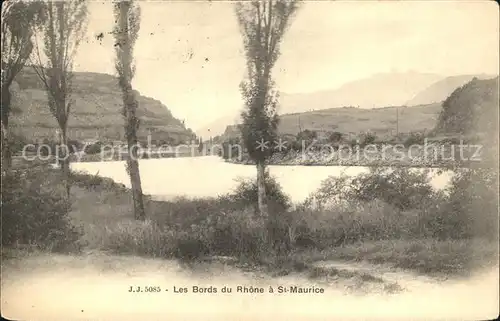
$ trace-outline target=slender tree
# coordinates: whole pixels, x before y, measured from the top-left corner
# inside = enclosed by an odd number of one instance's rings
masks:
[[[87,22],[87,3],[83,0],[76,0],[72,1],[59,1],[55,2],[49,1],[45,3],[46,18],[42,26],[41,36],[43,37],[43,44],[35,43],[32,66],[42,83],[47,93],[49,110],[58,123],[59,153],[57,160],[61,168],[68,198],[70,194],[70,182],[69,153],[67,131],[72,105],[71,97],[73,86],[73,59],[86,30]]]
[[[34,31],[43,19],[43,5],[38,1],[27,2],[21,1],[9,1],[2,4],[1,38],[1,117],[2,169],[8,169],[11,165],[11,153],[9,141],[9,117],[12,110],[11,105],[11,95],[10,88],[15,78],[25,65],[33,49],[33,40],[32,38]]]
[[[115,25],[114,36],[115,36],[116,68],[119,85],[122,91],[123,103],[123,108],[122,112],[125,120],[125,134],[128,147],[127,170],[130,177],[132,189],[134,206],[134,212],[136,220],[144,220],[146,216],[144,206],[138,159],[138,141],[137,134],[139,127],[139,120],[136,114],[138,106],[138,102],[131,84],[135,70],[133,63],[133,51],[140,27],[140,7],[132,1],[121,1],[114,4]]]
[[[256,162],[257,170],[258,206],[260,214],[270,220],[266,197],[265,179],[266,175],[266,160],[272,155],[277,135],[278,118],[276,109],[279,96],[271,76],[272,70],[279,56],[279,51],[280,44],[294,14],[298,8],[298,0],[267,0],[265,1],[256,1],[240,2],[236,4],[236,13],[243,40],[247,63],[247,79],[241,83],[241,89],[245,104],[245,109],[241,114],[243,122],[240,128],[244,144],[251,158]],[[272,241],[272,236],[268,234],[269,241]]]

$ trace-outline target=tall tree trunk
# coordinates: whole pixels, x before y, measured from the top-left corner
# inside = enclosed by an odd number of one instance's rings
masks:
[[[125,128],[127,140],[128,148],[127,170],[130,177],[133,197],[134,209],[134,215],[136,220],[145,220],[145,212],[143,200],[142,184],[141,182],[138,159],[139,159],[138,153],[137,124],[138,121],[135,116],[136,102],[134,95],[131,88],[127,88],[128,93],[125,105],[126,111],[126,123]]]
[[[269,216],[268,208],[266,199],[265,176],[265,166],[264,161],[261,161],[257,162],[257,177],[258,199],[258,206],[260,215],[264,218],[268,218]]]
[[[129,157],[127,161],[127,164],[131,182],[133,198],[135,219],[144,221],[146,217],[145,212],[141,180],[139,170],[139,166],[137,158],[131,159],[129,151]],[[130,151],[130,145],[129,148]]]
[[[2,138],[1,143],[2,151],[1,149],[2,155],[2,167],[4,171],[10,168],[12,164],[12,158],[10,145],[9,138],[9,114],[11,99],[11,94],[9,90],[8,86],[3,86],[1,94],[1,102],[2,106],[1,108],[2,112],[1,113],[1,122]]]
[[[124,99],[125,117],[126,124],[125,125],[125,135],[127,140],[128,148],[127,170],[130,177],[133,197],[135,219],[140,220],[145,220],[145,212],[143,198],[142,185],[140,176],[139,165],[137,130],[139,125],[139,121],[136,116],[137,102],[131,86],[130,84],[125,84],[123,88],[126,94]]]
[[[266,189],[265,184],[265,165],[264,161],[257,161],[257,179],[258,201],[258,205],[259,213],[266,223],[266,228],[267,232],[265,235],[267,244],[270,250],[274,251],[276,247],[275,244],[275,239],[276,221],[273,216],[269,212],[267,201]]]
[[[138,104],[131,85],[132,72],[131,40],[128,34],[129,28],[129,15],[131,8],[131,2],[124,1],[120,3],[119,27],[121,52],[118,56],[122,66],[122,73],[120,76],[119,83],[123,93],[124,102],[125,130],[125,135],[127,140],[128,148],[127,170],[130,177],[134,204],[134,215],[136,220],[145,220],[146,216],[144,207],[142,187],[139,168],[138,157],[138,145],[137,132],[139,125],[139,121],[136,115],[136,111]]]
[[[70,190],[71,186],[70,179],[70,170],[69,151],[67,135],[67,129],[65,126],[61,126],[60,145],[60,150],[62,153],[60,163],[67,199],[69,200],[70,196]]]

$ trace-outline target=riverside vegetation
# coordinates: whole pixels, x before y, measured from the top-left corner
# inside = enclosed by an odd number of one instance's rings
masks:
[[[497,172],[485,169],[463,169],[457,172],[450,185],[444,192],[431,189],[426,173],[403,168],[393,170],[373,168],[370,172],[354,177],[328,178],[316,192],[302,204],[293,206],[274,179],[267,174],[266,179],[270,210],[277,214],[273,229],[283,248],[279,258],[266,242],[264,232],[267,222],[260,217],[256,207],[257,191],[256,182],[243,180],[233,192],[217,198],[196,199],[180,198],[169,202],[146,199],[145,206],[149,214],[146,221],[133,220],[131,191],[107,178],[73,172],[71,176],[71,204],[64,196],[64,190],[59,171],[43,165],[21,169],[13,169],[3,178],[2,205],[2,243],[4,247],[3,257],[7,259],[14,249],[25,248],[56,252],[102,251],[110,253],[159,258],[175,258],[189,262],[213,256],[233,256],[240,262],[256,266],[263,266],[282,273],[312,268],[311,262],[328,259],[367,261],[374,263],[385,263],[423,273],[467,275],[476,268],[496,264],[498,224],[496,191],[491,186],[497,185]]]
[[[348,111],[357,111],[357,108],[338,108],[316,112],[318,115],[311,119],[308,113],[294,114],[294,118],[302,116],[304,124],[298,131],[283,129],[279,132],[279,138],[285,142],[284,150],[276,151],[269,160],[269,164],[284,165],[321,165],[364,166],[461,167],[474,166],[478,158],[484,157],[483,153],[478,151],[477,146],[482,145],[499,131],[495,121],[498,117],[498,77],[488,79],[473,79],[462,86],[456,88],[443,102],[432,107],[432,113],[435,120],[428,123],[426,129],[421,128],[418,113],[419,107],[403,108],[407,114],[410,110],[415,114],[407,118],[405,126],[397,135],[388,134],[392,124],[377,124],[378,131],[365,130],[353,132],[362,120],[353,121],[344,114]],[[235,146],[241,145],[237,129],[235,129],[217,139],[223,147],[222,156],[230,162],[249,164],[254,163],[247,153],[241,153]],[[382,112],[368,111],[375,118],[387,119],[383,109]],[[364,151],[356,152],[358,148],[362,149],[366,147],[368,156],[364,155]],[[496,148],[495,142],[492,141],[488,148]],[[332,126],[337,129],[334,131],[324,130]],[[466,145],[461,156],[460,145]],[[342,129],[336,128],[338,122],[343,124]],[[381,113],[384,117],[376,116]]]
[[[155,258],[176,258],[187,263],[215,256],[230,256],[255,268],[265,266],[276,272],[288,273],[294,270],[310,270],[313,277],[330,275],[311,264],[320,259],[361,260],[388,264],[425,273],[468,275],[476,268],[496,264],[498,229],[498,180],[497,154],[491,153],[495,163],[483,167],[455,169],[455,176],[447,191],[433,191],[425,175],[403,168],[390,170],[377,168],[358,177],[327,178],[321,188],[302,204],[293,204],[266,170],[271,154],[250,150],[257,138],[272,142],[277,136],[277,117],[278,95],[270,72],[279,55],[279,43],[299,1],[295,1],[240,2],[236,7],[238,22],[242,27],[249,78],[241,87],[246,109],[241,133],[250,156],[258,165],[257,181],[242,181],[236,190],[218,198],[195,199],[181,198],[163,203],[143,197],[137,161],[129,159],[128,170],[133,191],[108,179],[69,171],[69,161],[59,171],[37,162],[11,166],[10,149],[2,150],[2,258],[16,256],[21,248],[53,252],[99,251]],[[53,136],[55,120],[59,130],[58,145],[69,145],[68,120],[73,113],[70,102],[75,101],[78,111],[86,99],[70,86],[54,86],[72,74],[71,62],[84,33],[77,28],[60,28],[65,37],[56,36],[52,24],[57,20],[59,26],[84,25],[86,10],[85,1],[44,3],[45,11],[50,13],[40,27],[48,41],[43,41],[44,49],[33,43],[29,34],[19,42],[28,45],[23,59],[8,59],[21,64],[8,66],[10,71],[21,71],[34,45],[52,53],[50,66],[32,64],[51,99],[47,100],[53,119],[50,125],[25,112],[21,123],[36,130],[45,138]],[[139,7],[129,1],[115,3],[115,35],[123,46],[115,46],[118,78],[104,77],[111,82],[116,81],[123,94],[120,104],[125,120],[124,132],[112,129],[112,137],[121,138],[125,133],[130,156],[135,156],[131,147],[140,140],[139,119],[151,125],[165,125],[153,121],[157,114],[150,109],[139,112],[137,94],[131,86],[133,47],[139,28]],[[444,103],[436,131],[477,133],[479,129],[497,133],[498,91],[498,79],[474,81],[455,91]],[[23,146],[9,130],[7,119],[10,103],[2,101],[2,147],[9,147],[8,141]],[[117,119],[118,109],[101,108],[99,114],[106,114],[102,121],[91,126],[91,131]],[[177,140],[192,138],[189,130],[172,120],[179,133]],[[2,83],[2,92],[9,93],[15,74],[8,84]],[[154,109],[171,118],[163,107],[155,103]],[[85,129],[89,118],[82,117],[78,124]],[[86,151],[98,152],[102,146],[97,144]],[[374,137],[368,135],[363,143],[375,143]],[[485,150],[497,151],[498,141]],[[22,34],[13,29],[11,40]],[[67,47],[73,37],[76,50]],[[261,29],[260,20],[268,26]],[[93,82],[81,81],[82,86]],[[65,69],[50,67],[64,65]],[[78,9],[65,11],[73,6]]]

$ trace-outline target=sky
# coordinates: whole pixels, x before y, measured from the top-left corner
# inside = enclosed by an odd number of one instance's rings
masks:
[[[336,88],[347,82],[371,76],[376,73],[412,71],[437,74],[445,76],[482,73],[499,74],[499,6],[493,1],[324,1],[303,1],[282,42],[281,55],[272,73],[280,91],[286,93],[304,93]],[[234,11],[234,3],[227,1],[192,1],[139,1],[142,13],[141,27],[135,49],[136,74],[132,85],[142,94],[159,100],[169,108],[175,117],[185,121],[187,126],[196,130],[243,107],[239,86],[246,73],[242,40]],[[111,2],[90,2],[87,32],[75,58],[75,70],[115,74],[113,40],[110,34],[114,23]],[[101,33],[105,35],[100,41],[95,37]]]

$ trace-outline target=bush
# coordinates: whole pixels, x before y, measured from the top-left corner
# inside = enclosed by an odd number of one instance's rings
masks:
[[[111,226],[106,226],[104,239],[101,250],[110,250],[116,253],[125,254],[132,254],[141,256],[158,257],[164,258],[174,256],[176,249],[176,238],[175,233],[165,228],[161,228],[153,221],[148,220],[143,222],[139,221],[131,221],[121,222]]]
[[[338,132],[334,132],[329,135],[329,142],[333,143],[337,143],[341,142],[343,137],[342,133]]]
[[[49,139],[44,139],[42,144],[43,145],[38,147],[41,155],[44,156],[55,155],[55,151],[56,149],[57,143],[47,140]]]
[[[40,150],[40,154],[43,156],[47,156],[51,155],[55,156],[58,152],[57,150],[60,146],[58,142],[47,140],[49,139],[44,139],[42,145],[43,146],[39,146]],[[82,143],[76,140],[68,140],[67,147],[70,154],[73,154],[77,152],[83,147]]]
[[[319,205],[342,201],[342,202],[356,204],[360,202],[369,202],[375,200],[380,200],[401,210],[407,210],[418,207],[422,200],[431,196],[433,192],[429,177],[429,171],[420,171],[404,168],[399,168],[393,169],[372,167],[368,173],[363,173],[355,177],[350,177],[343,175],[339,177],[330,177],[323,181],[320,188],[305,202],[310,205],[313,200],[319,202]]]
[[[372,168],[369,173],[360,175],[351,181],[352,187],[352,197],[360,201],[371,201],[377,199],[381,200],[401,210],[407,210],[419,207],[423,199],[430,197],[433,192],[432,186],[430,184],[429,171],[425,170],[421,171],[404,168],[389,169],[387,168]]]
[[[433,238],[442,240],[453,239],[466,239],[476,237],[483,237],[493,239],[498,236],[498,192],[496,188],[498,180],[497,171],[490,169],[461,169],[456,171],[450,186],[444,191],[434,191],[430,184],[428,171],[418,171],[402,168],[392,170],[379,168],[353,178],[344,176],[330,178],[324,181],[320,189],[311,195],[301,207],[305,221],[300,229],[318,244],[323,240],[345,238],[343,242],[359,240],[379,240],[389,238]]]
[[[281,187],[274,177],[270,176],[268,171],[265,174],[265,183],[266,193],[269,209],[270,211],[281,212],[289,209],[291,205],[291,201],[288,195],[284,194]],[[258,210],[257,206],[258,198],[258,188],[256,179],[251,180],[245,179],[239,179],[239,184],[233,193],[229,195],[229,199],[234,202],[241,204],[244,206],[254,206],[256,211]]]
[[[257,200],[257,187],[255,181],[247,180],[242,180],[233,193],[214,199],[195,199],[179,198],[169,202],[153,202],[150,207],[151,212],[158,213],[153,219],[158,225],[174,231],[179,238],[176,242],[175,256],[182,259],[191,260],[208,254],[227,255],[256,258],[262,254],[266,248],[265,241],[267,222],[258,215]],[[284,194],[276,180],[266,173],[266,183],[269,206],[269,210],[271,214],[285,220],[283,212],[291,206],[290,198]],[[285,230],[281,221],[282,226],[273,230],[277,237]]]
[[[365,146],[369,145],[374,144],[377,138],[375,134],[369,132],[362,135],[360,146]]]
[[[79,249],[79,239],[81,235],[81,231],[72,225],[68,216],[71,206],[55,189],[51,190],[45,186],[46,172],[34,169],[26,171],[13,171],[6,173],[2,180],[2,244],[7,246],[24,245],[32,245],[40,249],[45,249],[55,251],[62,251]]]
[[[243,257],[252,257],[261,254],[264,235],[265,222],[259,218],[251,207],[247,207],[242,203],[236,202],[227,196],[216,199],[193,199],[179,198],[170,202],[152,202],[149,207],[152,213],[157,213],[151,218],[160,230],[172,231],[173,243],[172,256],[189,261],[209,254],[214,255],[227,255]],[[140,237],[150,237],[146,234]]]
[[[22,152],[26,145],[33,143],[31,142],[25,137],[24,136],[13,133],[12,134],[8,136],[8,142],[11,154],[14,154]]]
[[[89,145],[85,146],[84,152],[87,154],[97,154],[101,152],[102,147],[102,143],[100,142],[96,142],[96,143]]]
[[[480,236],[492,239],[498,237],[498,169],[484,168],[477,168],[475,169],[463,169],[457,172],[452,181],[450,186],[447,191],[449,195],[442,212],[442,216],[438,222],[441,226],[444,222],[450,222],[448,230],[443,228],[443,237],[458,238]]]
[[[413,145],[423,145],[425,141],[425,137],[423,133],[415,132],[411,132],[404,142],[404,146],[407,147],[409,147]]]
[[[96,175],[91,175],[83,173],[77,172],[72,172],[70,176],[70,180],[71,184],[90,190],[109,190],[120,191],[124,192],[127,191],[125,185],[114,182],[112,179],[104,177],[98,176],[98,172]]]
[[[255,258],[261,256],[265,249],[265,223],[263,219],[257,216],[249,209],[242,209],[244,210],[233,211],[225,213],[214,220],[212,227],[207,229],[211,232],[211,237],[210,246],[212,253],[220,255],[235,255],[240,257]]]
[[[82,149],[84,145],[79,141],[77,140],[68,140],[68,147],[71,155],[72,154],[77,153],[78,151]]]
[[[316,131],[307,129],[302,131],[297,134],[297,139],[300,143],[302,140],[310,142],[316,139],[317,139],[318,135]]]
[[[328,239],[334,240],[333,244],[367,240],[380,240],[390,238],[410,238],[433,237],[442,239],[452,237],[469,237],[473,235],[459,232],[470,227],[468,221],[461,218],[450,210],[450,200],[446,193],[433,190],[430,184],[428,171],[418,171],[404,168],[392,169],[377,168],[356,177],[343,176],[330,178],[324,181],[320,189],[311,195],[301,207],[304,212],[308,213],[306,224],[302,229],[310,232],[310,237],[320,243]],[[312,226],[307,221],[315,222]],[[460,198],[467,201],[471,198]]]

